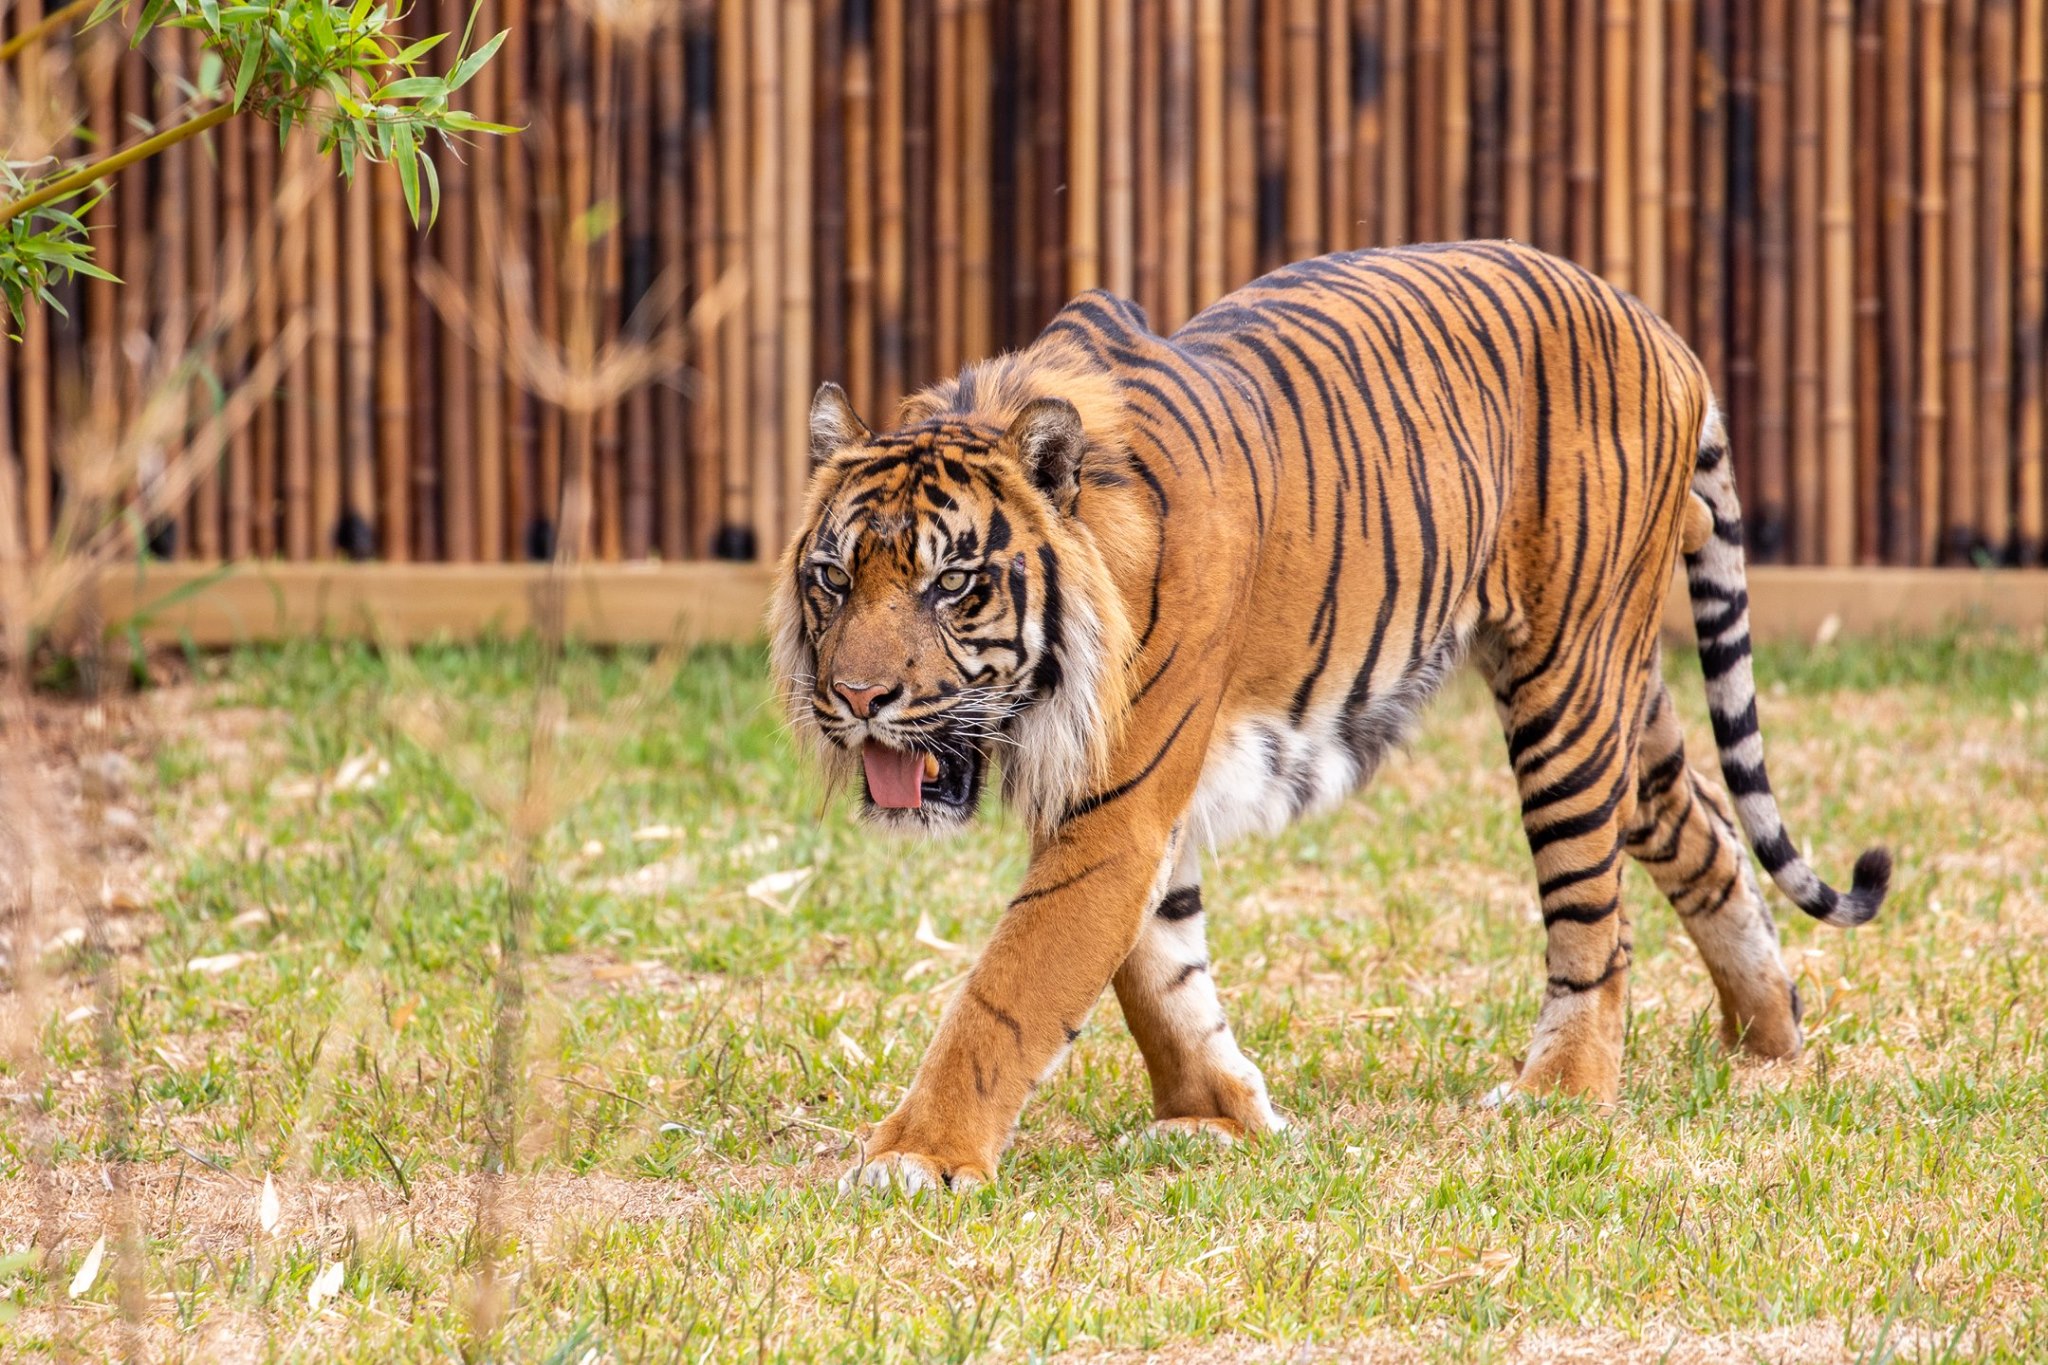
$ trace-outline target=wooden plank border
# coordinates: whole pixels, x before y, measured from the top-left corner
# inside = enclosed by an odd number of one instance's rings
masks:
[[[532,624],[535,594],[547,571],[538,565],[409,565],[258,562],[231,567],[167,564],[109,569],[102,577],[99,596],[108,620],[143,617],[142,634],[150,642],[211,647],[321,635],[331,638],[472,639],[487,633],[517,634]],[[1911,568],[1750,566],[1749,580],[1754,634],[1763,641],[1812,640],[1826,628],[1850,637],[1884,632],[1927,633],[1958,622],[2024,629],[2048,628],[2048,570],[1952,570]],[[569,628],[578,639],[600,644],[749,640],[761,636],[772,569],[762,565],[688,561],[669,565],[592,565],[573,572]],[[1664,626],[1668,639],[1690,643],[1693,629],[1681,574],[1667,603]]]

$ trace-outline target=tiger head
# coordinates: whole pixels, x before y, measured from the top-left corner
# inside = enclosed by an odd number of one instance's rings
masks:
[[[815,741],[831,782],[861,780],[864,815],[882,826],[937,833],[966,825],[978,810],[992,759],[1001,757],[1005,798],[1035,830],[1045,829],[1101,769],[1121,706],[1129,627],[1094,538],[1077,515],[1086,461],[1099,459],[1075,402],[1041,393],[1008,412],[951,411],[970,375],[906,402],[902,428],[878,436],[863,423],[836,384],[819,389],[810,416],[813,474],[802,524],[778,567],[770,621],[775,664],[793,727]]]

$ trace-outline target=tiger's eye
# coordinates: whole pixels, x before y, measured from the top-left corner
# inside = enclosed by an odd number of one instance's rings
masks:
[[[836,565],[825,565],[822,571],[823,580],[833,589],[843,591],[850,586],[850,579],[843,569]]]
[[[962,591],[967,585],[970,577],[966,570],[953,569],[941,574],[937,580],[940,588],[947,593],[956,593]]]

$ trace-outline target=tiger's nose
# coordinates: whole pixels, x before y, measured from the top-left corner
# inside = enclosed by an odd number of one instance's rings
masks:
[[[859,719],[868,719],[875,699],[890,689],[880,685],[872,685],[835,681],[833,685],[836,692],[844,698]]]

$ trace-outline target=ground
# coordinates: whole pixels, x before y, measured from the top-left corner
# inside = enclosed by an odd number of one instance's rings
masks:
[[[504,831],[530,719],[528,645],[429,650],[395,664],[357,647],[319,643],[196,661],[191,678],[117,707],[109,735],[132,762],[97,799],[135,812],[130,847],[84,879],[101,887],[120,990],[94,989],[80,936],[53,910],[4,970],[43,964],[42,990],[8,995],[0,1079],[0,1356],[327,1359],[1014,1358],[1070,1350],[1087,1359],[1432,1361],[2023,1360],[2048,1356],[2048,660],[2043,638],[1964,637],[1767,652],[1758,664],[1773,772],[1794,836],[1838,879],[1867,842],[1889,843],[1900,869],[1882,919],[1850,934],[1815,925],[1777,901],[1807,1009],[1810,1049],[1797,1064],[1733,1062],[1716,1047],[1707,973],[1645,878],[1630,874],[1638,956],[1621,1105],[1484,1109],[1530,1031],[1543,972],[1534,883],[1486,696],[1463,679],[1377,785],[1331,817],[1223,852],[1208,873],[1213,948],[1228,1007],[1294,1131],[1251,1149],[1147,1138],[1143,1069],[1109,999],[1028,1113],[996,1187],[955,1199],[837,1198],[851,1131],[900,1095],[943,1002],[1024,866],[1022,831],[994,812],[969,839],[913,844],[864,832],[797,762],[772,710],[760,651],[572,657],[568,731],[540,856],[521,1116],[507,1179],[484,1186],[478,1169],[501,926],[516,861]],[[486,1187],[511,1235],[495,1297],[477,1292],[475,1217]],[[1675,653],[1667,669],[1705,752],[1696,659]],[[39,1231],[59,1249],[47,1268],[25,1253]],[[120,1254],[123,1219],[140,1232],[141,1257]]]

